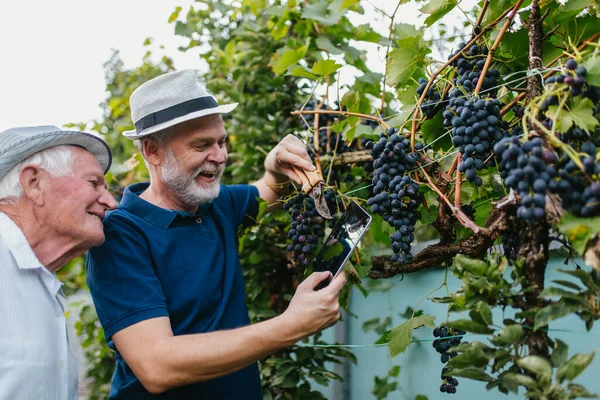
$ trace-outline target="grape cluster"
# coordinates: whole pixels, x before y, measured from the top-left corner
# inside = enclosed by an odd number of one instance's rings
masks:
[[[544,151],[541,138],[537,137],[525,142],[521,143],[518,136],[507,138],[495,145],[494,152],[500,158],[499,165],[500,173],[507,187],[511,188],[521,196],[521,203],[517,211],[517,216],[528,223],[532,223],[536,220],[541,220],[545,218],[546,193],[549,186],[556,175],[556,169],[553,165],[558,161],[557,155],[552,151]]]
[[[452,143],[458,148],[462,155],[462,160],[457,169],[465,175],[468,181],[480,186],[482,182],[481,178],[477,176],[477,171],[482,170],[485,166],[484,160],[488,157],[494,144],[504,138],[504,131],[501,126],[499,103],[497,99],[483,99],[473,98],[468,100],[461,97],[451,98],[449,106],[443,114],[446,126],[452,126]]]
[[[310,263],[310,253],[316,250],[319,238],[324,236],[324,219],[318,213],[314,204],[314,199],[302,192],[301,192],[291,198],[284,204],[284,208],[289,212],[292,221],[288,236],[291,240],[291,244],[287,245],[287,252],[293,252],[293,259],[304,267]]]
[[[581,163],[583,166],[583,172],[572,159],[565,159],[560,161],[558,176],[548,187],[551,192],[559,194],[561,199],[562,207],[580,217],[592,217],[600,215],[600,182],[596,181],[600,174],[600,162],[595,161],[595,155],[580,156]],[[595,146],[593,146],[593,154],[595,154]]]
[[[458,57],[451,65],[456,67],[458,75],[453,81],[454,85],[459,88],[454,91],[458,90],[462,93],[467,94],[473,92],[479,82],[484,65],[487,57],[488,51],[487,47],[474,45]],[[485,93],[491,97],[496,97],[498,80],[500,75],[498,70],[494,69],[488,69],[479,93]],[[452,53],[449,57],[449,60],[465,48],[466,43],[460,43],[456,52]]]
[[[483,81],[480,93],[486,93],[486,99],[472,94],[480,80],[488,50],[485,46],[474,46],[470,48],[451,64],[457,69],[458,76],[453,79],[454,88],[449,94],[449,102],[443,114],[444,126],[452,128],[452,143],[462,153],[462,160],[457,169],[465,175],[468,181],[478,186],[482,185],[482,180],[477,175],[477,171],[484,169],[486,160],[495,144],[505,137],[505,124],[501,121],[499,102],[496,97],[499,72],[494,69],[489,69]],[[453,57],[464,48],[465,44],[461,43],[457,52],[451,54],[449,58]]]
[[[433,341],[433,346],[436,351],[441,354],[441,361],[443,364],[447,363],[449,359],[457,355],[456,353],[449,353],[448,350],[453,347],[459,345],[465,332],[442,326],[439,326],[434,329],[433,333],[434,337],[439,338]],[[441,378],[443,381],[439,391],[452,394],[456,393],[456,387],[458,384],[458,380],[448,374],[448,368],[444,367],[442,370]]]
[[[596,160],[596,154],[597,150],[593,135],[578,126],[573,125],[565,132],[559,135],[560,139],[580,153],[578,157],[582,168],[573,159],[563,155],[557,163],[557,177],[547,186],[550,192],[558,194],[561,199],[562,207],[580,217],[592,217],[600,215],[600,183],[598,179],[600,175],[600,165]],[[547,113],[550,107],[559,104],[559,96],[569,95],[575,98],[587,98],[594,104],[593,111],[596,116],[600,111],[600,87],[591,85],[586,82],[587,70],[573,59],[568,59],[562,74],[547,78],[545,83],[551,95],[545,98],[540,107],[543,113]],[[548,129],[552,128],[553,122],[548,116],[542,122]]]
[[[410,252],[412,243],[414,239],[414,227],[420,216],[418,209],[421,203],[421,195],[419,191],[419,185],[410,178],[409,174],[414,167],[419,157],[416,152],[412,152],[409,140],[398,134],[392,127],[387,133],[381,133],[378,142],[369,141],[366,146],[371,152],[373,159],[374,176],[372,181],[374,185],[373,190],[374,196],[369,198],[368,203],[371,207],[372,212],[381,215],[384,220],[396,230],[390,237],[391,247],[394,253],[390,259],[394,262],[405,263],[413,258]],[[422,145],[415,145],[415,150],[421,149]]]
[[[442,94],[430,87],[426,94],[423,102],[420,108],[425,116],[426,119],[430,119],[434,117],[437,112],[441,107],[441,95]],[[419,78],[418,82],[419,86],[416,91],[419,98],[423,93],[425,89],[428,82],[425,78]]]
[[[287,247],[287,251],[293,254],[294,260],[302,266],[307,266],[310,262],[310,256],[313,251],[317,249],[320,238],[324,237],[326,225],[334,226],[341,215],[342,206],[341,201],[335,194],[334,190],[328,189],[323,193],[325,199],[333,219],[328,221],[318,214],[314,204],[314,199],[303,192],[299,191],[298,194],[289,198],[284,205],[284,209],[289,212],[291,220],[291,226],[288,232],[288,238],[292,241]]]

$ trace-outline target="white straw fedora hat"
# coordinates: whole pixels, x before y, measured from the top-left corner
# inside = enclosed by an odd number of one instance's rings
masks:
[[[105,174],[109,170],[112,160],[112,154],[108,145],[100,136],[95,134],[77,131],[68,131],[62,130],[55,126],[36,126],[32,127],[21,127],[9,129],[0,133],[0,180],[16,165],[30,156],[36,153],[54,146],[67,145],[71,145],[80,147],[90,152],[99,162]]]
[[[137,139],[183,122],[212,114],[231,112],[239,103],[219,105],[214,97],[199,80],[199,71],[191,69],[172,72],[156,77],[138,87],[132,94],[130,98],[130,103],[132,118],[136,130],[122,132],[124,136],[130,139]]]

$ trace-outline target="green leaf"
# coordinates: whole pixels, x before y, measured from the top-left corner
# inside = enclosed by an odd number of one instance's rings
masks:
[[[361,97],[359,92],[355,91],[350,91],[346,93],[345,93],[342,98],[341,100],[341,104],[349,110],[351,111],[355,111],[360,103],[360,99]]]
[[[434,118],[426,120],[421,126],[422,136],[426,144],[432,144],[428,146],[435,150],[448,150],[452,145],[450,135],[447,134],[443,124],[443,120],[442,114],[438,112],[434,117]]]
[[[386,338],[387,338],[391,357],[393,357],[404,352],[410,345],[412,340],[412,334],[413,330],[423,326],[431,328],[435,327],[434,321],[436,317],[424,314],[412,318],[392,329]]]
[[[314,73],[303,66],[297,66],[290,71],[290,75],[303,78],[307,78],[313,80],[317,80],[320,78],[319,75],[314,74]]]
[[[451,373],[453,377],[463,377],[475,380],[487,382],[493,381],[493,378],[488,375],[480,369],[476,368],[468,368],[460,369],[454,368],[456,369],[452,369]]]
[[[464,270],[476,276],[484,276],[487,270],[488,265],[485,261],[474,259],[469,258],[460,254],[458,254],[454,259],[454,266],[459,272]]]
[[[562,133],[566,132],[574,125],[588,132],[593,132],[596,126],[600,124],[598,120],[594,116],[594,104],[589,98],[576,97],[571,105],[570,110],[565,107],[561,109],[557,106],[550,106],[546,114],[549,118],[553,120],[556,125],[557,130]]]
[[[579,300],[580,298],[579,294],[563,289],[555,287],[548,287],[541,292],[539,296],[547,298],[558,297],[562,297],[575,300]]]
[[[586,67],[587,71],[586,77],[586,81],[591,85],[600,86],[600,56],[596,56],[585,61],[582,65]]]
[[[579,254],[583,254],[587,245],[587,242],[600,232],[600,217],[588,218],[579,218],[570,213],[566,213],[561,219],[558,225],[559,231],[566,236],[573,247]]]
[[[430,14],[424,22],[426,26],[430,26],[441,18],[453,9],[457,4],[456,0],[430,0],[429,3],[422,7],[419,11],[425,14]]]
[[[514,344],[518,342],[523,336],[524,331],[521,325],[516,324],[514,325],[510,325],[505,327],[499,332],[498,336],[494,336],[491,340],[492,343],[497,346],[505,346]]]
[[[392,86],[396,86],[404,84],[408,82],[417,69],[423,67],[426,55],[430,53],[430,49],[420,36],[415,36],[397,40],[398,46],[399,47],[390,52],[387,64],[388,72],[388,83]]]
[[[421,32],[413,25],[404,23],[397,23],[394,27],[394,32],[393,30],[394,36],[395,38],[400,39],[407,37],[416,36],[420,36]]]
[[[336,47],[327,36],[323,35],[321,35],[316,39],[315,43],[317,47],[331,54],[342,54],[345,52],[344,51]]]
[[[558,368],[563,365],[568,358],[568,346],[563,342],[559,339],[554,339],[554,348],[551,356],[551,360],[554,367]]]
[[[454,329],[458,329],[463,331],[480,334],[488,334],[493,333],[493,330],[487,326],[467,319],[462,319],[447,323],[447,327],[448,326]]]
[[[526,375],[519,374],[513,373],[505,373],[500,378],[502,382],[509,383],[513,383],[517,385],[521,385],[526,387],[532,389],[537,387],[537,381],[530,377]]]
[[[315,21],[319,22],[327,26],[337,24],[340,20],[343,15],[343,12],[332,10],[329,6],[328,2],[322,1],[324,2],[319,2],[321,1],[315,3],[304,6],[302,14],[302,19],[311,19]]]
[[[537,311],[535,318],[534,331],[544,326],[548,325],[549,322],[563,317],[572,313],[580,309],[580,305],[571,305],[562,302],[554,304],[545,307]]]
[[[490,359],[480,348],[475,348],[458,355],[452,358],[448,361],[448,365],[453,368],[464,368],[472,366],[480,368],[486,366]]]
[[[334,60],[319,60],[313,65],[312,70],[314,73],[322,76],[326,76],[331,74],[343,66],[341,64],[337,64]]]
[[[550,363],[546,358],[539,356],[531,355],[533,356],[527,356],[518,360],[517,359],[517,364],[522,368],[526,370],[535,374],[539,378],[545,382],[547,382],[550,380],[552,373],[552,367]]]
[[[492,312],[488,304],[484,302],[480,302],[478,305],[477,310],[479,313],[484,323],[488,325],[493,323],[493,319]]]
[[[590,363],[592,362],[596,352],[590,354],[577,354],[570,359],[564,364],[560,367],[557,373],[557,379],[561,382],[565,380],[569,380],[570,381],[574,379],[589,366]]]
[[[176,8],[170,16],[168,20],[168,23],[172,23],[173,22],[178,18],[181,11],[182,11],[182,7],[181,6],[177,6]]]
[[[292,49],[285,47],[279,52],[275,54],[271,60],[270,64],[274,72],[279,75],[283,74],[290,66],[295,64],[299,62],[305,55],[309,46],[305,45],[297,49]]]

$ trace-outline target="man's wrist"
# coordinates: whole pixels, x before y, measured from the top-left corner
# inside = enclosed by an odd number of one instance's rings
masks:
[[[270,320],[275,326],[275,331],[277,336],[277,340],[279,340],[282,342],[282,346],[289,347],[293,345],[297,342],[302,339],[306,336],[299,326],[294,321],[289,315],[284,312],[284,313]]]

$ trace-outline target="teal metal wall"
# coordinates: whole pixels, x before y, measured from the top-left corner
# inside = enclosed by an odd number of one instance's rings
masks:
[[[497,391],[486,392],[484,383],[459,378],[459,384],[456,394],[452,395],[439,393],[439,387],[441,383],[440,374],[442,367],[438,353],[431,347],[431,340],[420,343],[413,343],[405,353],[390,359],[387,347],[369,347],[352,349],[358,360],[357,365],[350,364],[346,372],[347,381],[339,387],[332,386],[321,389],[331,400],[361,400],[374,399],[372,392],[375,376],[384,377],[392,366],[400,365],[400,390],[389,395],[387,399],[413,400],[417,394],[426,395],[429,400],[454,398],[459,399],[470,399],[503,400],[522,399],[524,396],[504,395]],[[384,292],[372,292],[365,298],[357,289],[352,295],[349,310],[358,317],[348,317],[345,327],[346,344],[372,344],[378,339],[374,332],[364,333],[362,327],[363,322],[372,318],[391,316],[394,326],[406,321],[398,315],[409,306],[414,307],[420,299],[443,282],[444,274],[443,270],[430,270],[406,275],[402,281],[399,276],[388,281],[392,286],[391,290]],[[569,355],[579,352],[590,353],[600,348],[600,323],[595,325],[593,331],[587,332],[582,321],[575,317],[568,317],[551,324],[550,329],[566,330],[569,332],[553,331],[552,336],[560,339],[569,345]],[[576,381],[595,393],[600,393],[600,355]],[[444,322],[446,317],[446,306],[425,300],[420,307],[427,314],[436,316],[436,323]],[[545,278],[548,285],[554,279],[570,280],[567,275],[556,272],[557,268],[572,268],[564,265],[562,260],[551,261]],[[415,331],[414,340],[429,340],[433,339],[430,329],[422,328]],[[456,290],[461,283],[450,275],[448,279],[450,290]],[[471,335],[464,340],[486,341],[486,337]],[[333,329],[329,329],[324,338],[328,340],[333,340],[335,333]],[[494,314],[494,321],[502,322],[502,315],[499,311]],[[433,296],[442,296],[446,291],[439,291]],[[451,319],[458,319],[457,315],[451,314]],[[511,317],[507,314],[503,317]]]

